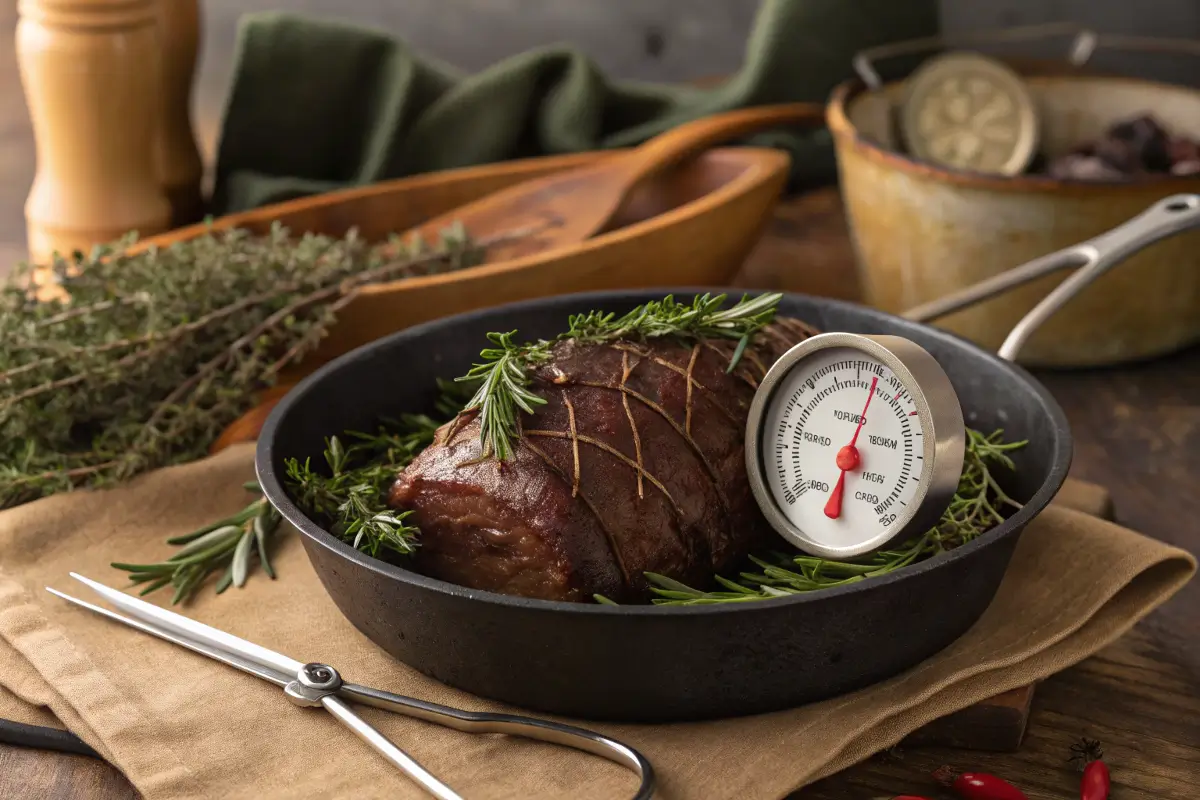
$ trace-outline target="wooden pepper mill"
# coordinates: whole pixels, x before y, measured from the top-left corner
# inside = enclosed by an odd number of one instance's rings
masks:
[[[203,165],[191,123],[190,107],[200,34],[199,0],[155,0],[159,13],[160,48],[163,55],[162,114],[154,151],[156,173],[172,207],[171,228],[180,227],[200,220],[204,212],[201,184]]]
[[[111,241],[133,230],[143,237],[168,229],[172,211],[157,176],[153,154],[162,110],[162,49],[157,29],[158,11],[153,0],[19,0],[16,42],[19,67],[37,148],[37,171],[25,208],[30,260],[46,264],[55,251],[65,255],[76,249],[86,252],[96,243]]]

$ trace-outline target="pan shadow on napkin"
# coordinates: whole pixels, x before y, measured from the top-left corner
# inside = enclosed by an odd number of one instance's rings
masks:
[[[740,107],[783,102],[824,102],[833,86],[853,75],[851,60],[860,50],[889,42],[936,35],[939,3],[931,0],[762,0],[746,43],[743,67],[711,88],[621,81],[606,75],[578,48],[564,44],[522,52],[471,75],[427,56],[392,33],[289,12],[247,13],[239,21],[233,78],[221,124],[211,207],[217,215],[320,192],[425,172],[532,156],[631,146],[688,120]],[[744,143],[784,148],[793,155],[794,182],[829,182],[836,176],[832,146],[824,132],[777,130],[746,139]],[[880,66],[885,75],[908,64],[908,59],[892,59]]]
[[[326,714],[294,706],[272,685],[66,604],[42,590],[47,585],[77,594],[70,570],[119,587],[123,578],[108,566],[110,559],[153,560],[163,556],[163,540],[235,510],[247,501],[240,484],[253,476],[253,447],[240,445],[200,462],[150,473],[120,489],[59,495],[0,513],[0,708],[27,722],[54,716],[120,769],[148,800],[184,798],[424,798],[419,789]],[[952,646],[900,676],[848,695],[784,712],[710,722],[663,725],[587,724],[636,745],[655,763],[664,799],[776,798],[882,750],[935,718],[1064,669],[1106,646],[1180,588],[1196,570],[1192,555],[1060,504],[1048,508],[1024,533],[999,593],[980,621]],[[206,590],[184,613],[299,659],[331,662],[351,681],[469,709],[502,709],[500,705],[443,686],[386,656],[344,619],[322,589],[293,531],[278,535],[277,581],[256,573],[244,589],[217,596]],[[456,790],[474,799],[579,797],[624,798],[634,789],[632,775],[597,758],[540,743],[464,734],[365,708],[367,717]]]

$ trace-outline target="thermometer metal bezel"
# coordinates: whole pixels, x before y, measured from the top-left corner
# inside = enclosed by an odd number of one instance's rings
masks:
[[[960,401],[946,373],[930,353],[911,340],[899,336],[832,332],[814,335],[788,350],[771,366],[757,388],[748,416],[745,438],[746,469],[754,497],[767,520],[778,533],[803,552],[823,558],[844,559],[870,553],[905,535],[934,526],[957,490],[965,452],[965,424]],[[763,456],[763,419],[782,381],[802,361],[818,352],[834,348],[851,348],[875,359],[893,371],[913,400],[922,428],[922,455],[919,486],[912,503],[894,523],[855,545],[831,547],[818,543],[793,524],[782,511],[766,483],[767,468]]]

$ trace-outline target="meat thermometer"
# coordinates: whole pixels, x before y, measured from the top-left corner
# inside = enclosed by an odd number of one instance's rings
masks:
[[[966,429],[959,399],[945,371],[928,351],[905,337],[833,332],[815,335],[790,349],[771,366],[757,389],[750,408],[745,437],[746,469],[756,501],[773,528],[799,549],[815,556],[840,559],[867,554],[898,538],[927,530],[938,521],[957,489],[963,465]]]

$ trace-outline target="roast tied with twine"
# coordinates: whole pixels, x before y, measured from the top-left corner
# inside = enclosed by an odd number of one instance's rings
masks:
[[[162,540],[239,509],[247,499],[241,483],[253,477],[253,447],[241,444],[205,460],[148,473],[121,488],[56,495],[0,514],[0,715],[32,722],[59,721],[119,768],[148,800],[195,798],[425,798],[421,790],[328,716],[294,706],[272,685],[59,601],[42,587],[74,590],[68,570],[120,586],[108,562],[114,551],[150,561],[162,556]],[[947,649],[895,678],[844,696],[783,712],[707,722],[654,725],[584,723],[636,746],[654,762],[664,800],[774,799],[889,747],[929,721],[1062,670],[1106,646],[1177,591],[1194,573],[1197,562],[1187,553],[1068,507],[1080,486],[1068,483],[1056,502],[1026,528],[995,600],[977,624]],[[502,705],[439,684],[389,657],[343,619],[307,562],[296,532],[279,536],[276,580],[256,580],[223,596],[202,592],[184,613],[301,660],[331,663],[349,680],[465,709],[505,710]],[[629,772],[595,757],[530,741],[471,735],[365,708],[370,721],[461,794],[474,800],[628,797],[636,784]]]
[[[797,319],[777,316],[741,351],[736,341],[705,337],[687,344],[668,338],[588,344],[572,339],[555,343],[533,371],[531,387],[543,403],[519,428],[520,444],[506,461],[484,455],[488,437],[481,435],[482,415],[469,410],[438,431],[435,440],[401,474],[388,499],[396,507],[411,511],[422,542],[415,556],[418,571],[459,585],[550,600],[589,601],[596,593],[618,602],[647,602],[651,593],[645,573],[664,574],[688,584],[705,585],[765,542],[770,533],[751,493],[742,455],[746,413],[758,382],[770,364],[791,346],[817,332]]]

